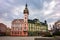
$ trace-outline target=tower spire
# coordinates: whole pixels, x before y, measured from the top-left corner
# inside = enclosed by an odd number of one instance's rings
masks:
[[[25,9],[29,9],[27,7],[27,3],[26,2]]]
[[[28,8],[27,7],[27,3],[26,3],[24,11],[24,14],[29,14]]]

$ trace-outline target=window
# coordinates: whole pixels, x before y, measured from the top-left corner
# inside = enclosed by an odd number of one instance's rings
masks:
[[[18,29],[19,30],[21,31],[22,29],[22,24],[17,25],[19,26]]]
[[[26,27],[23,28],[26,29]]]
[[[25,25],[26,27],[26,24]]]
[[[13,32],[12,33],[13,35]]]
[[[1,29],[0,31],[1,33]]]
[[[22,32],[19,33],[22,34]]]
[[[26,32],[23,33],[26,34]]]
[[[17,34],[16,31],[15,34]]]
[[[26,31],[26,27],[24,27],[24,31]]]
[[[25,14],[25,16],[26,16],[26,15]]]
[[[27,19],[26,16],[25,19]]]
[[[20,26],[21,28],[21,23]]]
[[[15,24],[13,24],[12,27],[15,27]]]

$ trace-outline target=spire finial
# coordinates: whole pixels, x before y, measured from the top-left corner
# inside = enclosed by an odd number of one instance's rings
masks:
[[[27,2],[26,4],[26,9],[27,7]]]

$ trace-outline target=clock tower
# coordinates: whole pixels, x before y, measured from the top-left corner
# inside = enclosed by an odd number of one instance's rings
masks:
[[[28,31],[27,33],[28,29],[28,18],[29,12],[27,7],[27,3],[25,6],[24,13],[24,30],[23,28],[24,32],[24,34],[25,32],[27,36],[28,35]]]

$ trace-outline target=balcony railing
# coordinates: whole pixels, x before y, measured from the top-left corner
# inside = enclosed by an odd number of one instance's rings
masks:
[[[25,32],[29,30],[25,29],[23,31]]]

